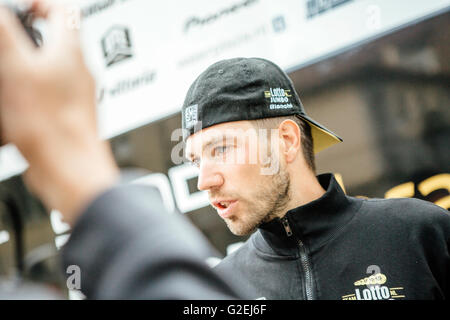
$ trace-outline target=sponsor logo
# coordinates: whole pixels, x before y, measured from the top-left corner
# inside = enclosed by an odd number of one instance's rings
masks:
[[[274,32],[279,33],[283,32],[286,28],[286,24],[284,16],[278,16],[272,19],[272,24]]]
[[[198,106],[197,104],[189,106],[185,110],[185,123],[187,128],[189,128],[195,125],[195,124],[198,120]]]
[[[240,10],[256,3],[259,0],[245,0],[235,4],[227,8],[222,9],[216,12],[206,16],[202,17],[198,17],[196,16],[188,18],[184,26],[184,32],[188,32],[191,28],[203,26],[214,22],[225,16],[235,13]]]
[[[121,80],[111,87],[108,93],[112,96],[120,95],[147,85],[154,82],[156,75],[156,71],[146,71],[132,78],[126,79]]]
[[[183,68],[197,63],[204,60],[216,58],[222,54],[226,51],[235,49],[243,44],[249,44],[250,42],[257,41],[266,36],[269,32],[269,28],[264,24],[262,24],[253,29],[245,31],[239,34],[234,35],[230,38],[223,38],[223,40],[211,47],[208,47],[183,58],[177,64],[178,67]]]
[[[157,74],[156,71],[150,70],[152,71],[145,71],[138,75],[134,76],[130,78],[122,79],[108,87],[104,86],[99,88],[97,92],[97,104],[101,104],[106,98],[114,98],[146,86],[152,84],[155,80]]]
[[[405,289],[402,287],[389,287],[386,285],[388,280],[386,275],[381,273],[378,266],[369,266],[367,270],[376,270],[377,272],[367,277],[361,279],[354,282],[355,289],[354,293],[342,296],[342,300],[391,300],[405,298],[405,295],[401,292]],[[361,288],[362,286],[366,286],[366,288]]]
[[[114,26],[109,29],[103,37],[101,41],[103,53],[105,61],[107,68],[119,62],[133,57],[132,46],[130,39],[130,33],[128,28],[121,26]]]
[[[121,3],[126,2],[131,0],[104,0],[102,1],[97,1],[82,8],[81,9],[81,15],[83,19],[99,14],[111,8],[118,3]]]
[[[328,11],[348,2],[352,1],[354,0],[326,0],[328,1],[320,0],[308,0],[306,4],[307,6],[307,18],[309,19]]]
[[[276,88],[270,88],[270,90],[268,91],[264,91],[264,95],[266,99],[270,99],[270,103],[269,107],[271,110],[282,109],[288,109],[293,108],[293,106],[290,102],[289,98],[292,97],[291,92],[292,91],[288,89]]]
[[[81,9],[82,17],[85,18],[96,14],[106,10],[114,5],[116,1],[114,0],[107,0],[103,1],[99,1],[92,3],[92,4]]]
[[[385,283],[387,279],[385,275],[380,273],[378,273],[365,278],[355,282],[354,284],[355,286],[370,285],[374,285],[378,284],[380,285]]]

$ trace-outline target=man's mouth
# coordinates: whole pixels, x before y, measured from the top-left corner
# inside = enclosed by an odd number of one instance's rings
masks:
[[[222,218],[226,218],[231,216],[237,204],[237,200],[217,200],[212,202],[212,204],[216,209],[218,213]]]

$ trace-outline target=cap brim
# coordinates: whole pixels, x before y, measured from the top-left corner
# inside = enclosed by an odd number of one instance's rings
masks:
[[[338,136],[334,133],[317,122],[305,115],[296,115],[300,118],[306,121],[310,124],[311,128],[311,132],[313,140],[313,150],[315,154],[335,144],[339,143],[344,140]]]

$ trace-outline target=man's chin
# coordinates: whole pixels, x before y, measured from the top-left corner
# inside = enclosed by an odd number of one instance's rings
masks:
[[[230,221],[226,221],[226,223],[229,229],[234,235],[239,236],[244,236],[249,235],[255,231],[256,230],[256,226],[251,227],[249,226],[242,226],[242,225],[238,223],[234,223]]]

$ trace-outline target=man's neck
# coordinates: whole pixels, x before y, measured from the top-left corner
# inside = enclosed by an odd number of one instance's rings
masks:
[[[288,211],[304,205],[308,203],[318,199],[324,195],[326,191],[323,189],[314,173],[310,170],[306,170],[302,174],[296,173],[295,175],[291,175],[290,199],[286,206],[284,211],[279,213],[279,217],[283,217]]]

